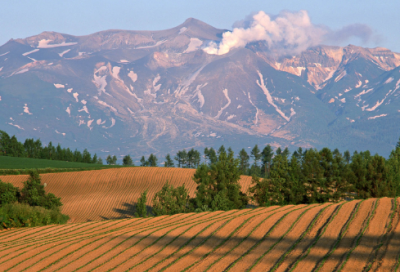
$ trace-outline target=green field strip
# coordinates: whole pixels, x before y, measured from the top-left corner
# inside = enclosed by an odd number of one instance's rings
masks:
[[[186,271],[197,264],[204,259],[214,252],[219,248],[222,246],[236,233],[248,222],[256,216],[259,216],[259,214],[257,214],[250,217],[245,220],[237,227],[223,240],[215,247],[209,252],[202,256],[200,259],[193,263],[189,266],[182,270],[182,271]],[[278,209],[277,207],[276,209]]]
[[[146,238],[151,234],[155,232],[155,231],[148,235],[144,237],[143,237],[133,245],[120,252],[116,255],[115,255],[110,259],[106,261],[108,262],[103,263],[103,264],[107,263],[119,255],[138,244],[138,243]],[[195,221],[197,222],[193,222],[183,225],[184,226],[195,223],[197,224],[204,223],[214,220],[218,220],[220,221],[232,215],[228,215],[225,217],[212,219],[208,218],[201,222]],[[119,265],[117,267],[122,264],[126,262],[128,260],[124,260],[126,261],[119,263]],[[253,211],[251,210],[247,212],[245,212],[245,214],[250,213]],[[114,270],[116,267],[113,268],[108,270],[109,271]],[[140,253],[140,252],[132,256],[133,257]],[[221,213],[222,217],[224,213]],[[183,226],[178,226],[181,227]],[[239,212],[238,210],[237,212]],[[157,240],[159,240],[158,238]]]
[[[297,218],[286,232],[266,251],[253,263],[247,271],[251,271],[262,259],[262,258],[270,252],[277,244],[281,242],[284,238],[294,227],[297,223],[302,217],[303,215],[311,209],[314,207],[311,207],[302,212]]]
[[[78,248],[73,251],[72,251],[65,255],[53,262],[48,265],[40,270],[39,271],[45,270],[46,269],[56,264],[61,261],[65,258],[86,247],[89,246],[94,243],[107,237],[102,236]],[[127,231],[119,234],[113,238],[106,241],[103,245],[109,242],[118,237],[127,233],[131,232],[132,231]],[[53,253],[38,261],[38,262],[65,249],[66,248],[63,248],[58,251]],[[124,228],[128,227],[130,226],[127,226]],[[193,215],[188,216],[189,217]],[[67,246],[68,247],[72,245]]]
[[[385,240],[386,241],[389,234],[392,228],[393,221],[397,211],[397,197],[395,197],[393,203],[393,210],[390,216],[389,223],[387,227],[386,226],[386,231],[384,235],[382,237],[378,245],[374,250],[372,259],[369,262],[365,270],[363,271],[369,271],[372,267],[376,260],[380,249],[384,244]]]
[[[324,211],[333,204],[330,204],[320,210],[320,211],[315,217],[307,228],[306,230],[300,237],[285,253],[277,262],[272,268],[270,271],[273,272],[280,266],[285,259],[292,251],[302,240],[311,230],[314,226],[317,221]]]
[[[219,230],[222,228],[231,221],[236,218],[247,215],[253,213],[251,212],[258,209],[255,209],[250,211],[233,217],[229,219],[220,226],[215,230],[207,237],[197,245],[194,247],[189,251],[184,254],[170,263],[159,270],[159,271],[163,271],[177,262],[181,259],[189,254],[195,250],[203,244]],[[145,271],[148,271],[159,265],[161,263],[172,257],[187,246],[192,241],[199,235],[212,226],[212,225],[217,222],[213,222],[213,223],[207,226],[202,230],[194,236],[188,240],[185,244],[179,247],[179,249],[174,252],[167,257],[162,260],[158,262],[148,269]]]
[[[375,204],[373,209],[371,213],[368,217],[366,224],[363,229],[362,231],[356,239],[355,246],[350,250],[346,256],[345,260],[342,263],[338,270],[338,272],[342,271],[343,268],[349,259],[351,254],[356,248],[358,246],[361,239],[363,235],[368,227],[371,220],[375,214],[376,209],[378,205],[379,199],[375,201]]]
[[[53,265],[54,265],[61,261],[65,258],[82,249],[102,239],[106,238],[108,237],[101,237],[97,239],[90,242],[91,243],[86,244],[62,257],[63,258],[60,258],[39,271],[41,271],[50,267]],[[117,238],[128,233],[132,232],[134,230],[128,230],[128,231],[118,234],[118,236],[114,236],[113,238],[109,239],[105,242],[98,246],[93,250],[95,250]],[[55,271],[56,271],[65,267],[71,263],[83,257],[90,252],[86,252],[86,253],[81,255],[79,258],[72,261],[66,264],[62,267],[61,267],[56,270],[52,270]],[[191,214],[193,215],[187,216],[189,217],[194,215],[196,214]]]
[[[348,221],[345,226],[343,231],[341,232],[339,237],[336,242],[333,246],[331,250],[323,257],[320,263],[321,264],[317,264],[316,269],[313,271],[317,272],[319,271],[331,255],[333,254],[337,247],[340,242],[346,233],[351,223],[355,217],[358,212],[361,205],[365,200],[363,200],[359,202],[356,207]]]
[[[99,259],[106,254],[110,252],[122,244],[135,236],[139,233],[135,233],[135,234],[122,241],[107,251],[98,256],[82,266],[74,270],[75,271],[76,271],[86,266]],[[91,271],[97,268],[105,263],[105,262],[101,264],[90,270]],[[162,226],[155,230],[154,232],[159,230],[160,229],[165,228],[165,226]],[[219,213],[214,216],[210,218],[212,218],[216,217],[222,214],[223,213]],[[201,213],[205,216],[209,214],[209,212],[205,212],[207,213]],[[149,230],[149,228],[148,228],[144,230],[140,232],[140,233],[145,231]],[[239,211],[234,211],[230,213],[234,213]],[[167,226],[171,226],[174,224],[171,224]],[[155,228],[154,226],[153,230]],[[193,221],[192,223],[194,223]]]
[[[280,218],[276,222],[265,234],[262,238],[258,241],[249,249],[246,252],[233,262],[227,267],[226,267],[224,271],[228,271],[234,267],[238,262],[246,256],[254,249],[265,240],[274,229],[278,226],[280,222],[290,214],[293,212],[300,210],[309,206],[303,206],[303,207],[296,209],[290,211],[285,214]]]
[[[282,208],[283,207],[278,207],[278,208],[271,210],[271,212],[274,211],[276,212],[274,212],[270,214],[260,222],[252,229],[250,233],[249,233],[244,237],[243,237],[241,241],[227,252],[207,267],[204,271],[208,271],[211,267],[217,263],[229,254],[239,246],[248,238],[250,237],[252,233],[258,229],[262,224],[272,216],[279,212],[282,212],[282,210],[280,210],[276,211],[278,209]],[[291,206],[290,208],[292,208]],[[283,211],[285,211],[284,209]]]
[[[48,249],[44,250],[40,250],[37,254],[30,256],[28,256],[30,257],[19,262],[12,267],[5,270],[3,271],[7,271],[10,269],[14,268],[14,267],[39,255],[55,248],[49,247]],[[74,242],[78,241],[78,243],[82,241],[81,237],[80,239],[76,239],[71,241],[66,241],[57,245],[57,246],[61,246],[69,243],[73,243],[67,246],[67,247],[72,246]],[[5,261],[7,261],[8,261],[18,257],[29,251],[25,251]],[[46,258],[55,254],[65,248],[62,248],[61,250],[55,251],[51,254],[49,255],[47,255],[43,258]],[[122,229],[126,227],[126,225],[122,226],[117,229]],[[44,244],[39,246],[39,247],[45,245],[49,244],[50,243],[48,242]],[[127,225],[131,225],[135,223],[134,221]],[[104,233],[96,235],[96,236],[101,235],[105,235],[103,234]],[[118,222],[114,222],[117,223],[118,225]],[[49,242],[51,243],[53,243],[54,242]],[[30,265],[28,268],[31,267]],[[43,259],[42,257],[41,261]],[[4,261],[2,262],[3,264],[4,262]],[[22,271],[24,270],[19,270]]]
[[[336,216],[339,212],[342,207],[345,203],[343,203],[338,206],[333,214],[325,225],[320,233],[308,248],[304,255],[303,255],[294,263],[292,267],[289,267],[289,272],[293,271],[296,268],[300,261],[301,261],[307,257],[311,250],[316,244],[318,241],[324,234],[330,223],[334,220]]]

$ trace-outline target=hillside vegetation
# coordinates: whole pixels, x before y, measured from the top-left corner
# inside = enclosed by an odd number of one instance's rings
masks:
[[[155,193],[161,190],[164,185],[167,181],[172,185],[176,187],[184,184],[188,190],[190,197],[194,197],[194,193],[197,185],[192,179],[196,170],[192,169],[166,168],[150,167],[136,167],[132,168],[107,169],[91,171],[55,173],[41,174],[42,183],[46,183],[46,191],[54,194],[62,199],[63,205],[62,212],[70,217],[72,222],[83,222],[95,220],[100,220],[133,216],[134,212],[134,204],[144,190],[148,189],[148,198],[147,205],[150,206]],[[22,188],[23,182],[27,179],[28,175],[15,175],[13,176],[0,176],[0,180],[11,183],[15,186]],[[242,187],[242,191],[246,193],[251,183],[251,177],[247,176],[242,176],[239,182]]]
[[[381,198],[346,202],[303,205],[272,206],[263,208],[197,213],[190,213],[148,218],[140,218],[43,227],[26,230],[17,229],[0,233],[0,264],[3,271],[126,271],[272,271],[362,271],[366,269],[372,271],[394,271],[399,265],[399,254],[400,250],[399,200],[389,198]]]

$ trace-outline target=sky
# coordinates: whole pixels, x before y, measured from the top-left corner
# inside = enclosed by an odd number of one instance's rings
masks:
[[[338,0],[332,1],[310,0],[272,0],[203,0],[199,1],[189,0],[146,0],[115,0],[111,1],[99,0],[70,0],[66,1],[36,0],[20,0],[16,1],[0,0],[0,46],[12,38],[24,38],[38,34],[44,31],[52,31],[75,35],[85,35],[104,30],[111,29],[142,30],[160,30],[174,27],[182,23],[189,17],[198,19],[218,28],[231,30],[234,23],[244,19],[248,15],[263,11],[267,14],[276,15],[283,11],[297,12],[301,10],[306,10],[313,24],[327,27],[335,31],[352,24],[362,24],[370,27],[373,34],[369,40],[365,41],[355,38],[337,43],[341,45],[353,44],[368,47],[385,47],[400,53],[400,37],[398,30],[400,23],[400,17],[397,13],[400,9],[400,1],[396,0],[379,1],[373,0]]]

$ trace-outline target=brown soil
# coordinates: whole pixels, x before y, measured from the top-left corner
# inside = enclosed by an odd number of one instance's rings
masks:
[[[399,260],[400,248],[400,213],[399,215],[400,208],[399,203],[400,205],[400,198],[398,198],[396,203],[397,209],[395,216],[392,223],[392,228],[389,233],[388,239],[385,244],[381,247],[380,252],[382,254],[377,255],[381,257],[373,264],[371,271],[378,271],[382,272],[389,271],[394,271],[396,265]]]
[[[253,231],[256,226],[262,222],[262,221],[273,213],[278,211],[287,209],[288,207],[272,206],[262,210],[262,213],[249,220],[246,224],[223,245],[214,252],[201,261],[196,265],[192,267],[189,271],[204,271],[207,267],[213,263],[222,256],[228,253],[231,249],[235,247],[247,236]]]
[[[142,192],[148,189],[148,205],[151,204],[154,194],[161,189],[167,180],[176,187],[184,184],[193,198],[197,185],[192,179],[196,170],[192,169],[149,167],[134,167],[132,168],[127,168],[72,172],[41,174],[42,182],[47,184],[46,191],[52,193],[61,198],[63,205],[62,212],[70,216],[72,222],[76,222],[97,221],[107,219],[127,217],[132,217],[133,213],[133,205],[137,200]],[[24,181],[28,180],[28,175],[17,175],[15,176],[0,176],[0,179],[5,182],[9,182],[21,188]],[[240,183],[242,186],[242,191],[245,193],[251,184],[251,177],[247,176],[242,176]]]
[[[273,250],[272,250],[262,258],[258,264],[253,268],[256,272],[260,269],[265,270],[270,270],[275,265],[282,255],[284,255],[287,251],[305,231],[321,210],[321,209],[325,207],[330,204],[322,204],[324,205],[319,205],[307,211],[300,219],[300,220],[295,223],[296,224],[289,233],[287,233],[283,240],[276,244]],[[276,236],[276,239],[280,238],[285,232],[281,232],[281,234]]]
[[[276,272],[283,272],[287,270],[290,265],[294,264],[311,245],[314,240],[333,214],[335,210],[340,204],[335,204],[326,208],[319,217],[309,232],[304,236],[302,240],[291,252],[285,259],[283,263],[277,268]]]
[[[303,271],[312,271],[316,264],[318,262],[327,254],[334,243],[338,238],[342,229],[350,217],[356,205],[360,201],[352,201],[348,203],[345,203],[338,213],[333,221],[328,225],[326,230],[324,234],[318,241],[310,251],[306,258],[299,263],[294,271],[302,272]]]
[[[339,267],[343,260],[345,256],[352,248],[356,239],[362,230],[367,221],[368,217],[372,211],[375,204],[376,199],[369,199],[362,202],[357,214],[352,221],[346,233],[340,242],[336,249],[330,257],[325,263],[322,267],[320,271],[322,272],[329,271],[335,271]]]
[[[248,254],[242,259],[233,267],[234,271],[242,271],[246,270],[265,252],[280,238],[283,233],[285,233],[301,214],[306,209],[310,208],[310,206],[304,206],[302,209],[296,210],[290,213],[286,212],[285,214],[288,214],[272,231],[269,236]],[[217,264],[213,270],[213,271],[221,270],[221,264]],[[257,240],[252,237],[254,242]]]
[[[386,225],[390,219],[390,215],[392,204],[392,199],[386,198],[378,199],[378,205],[374,215],[370,222],[368,227],[364,233],[358,245],[352,253],[349,259],[343,269],[343,271],[363,271],[364,266],[368,263],[368,257],[372,254],[375,247],[378,246],[383,236],[386,231]]]

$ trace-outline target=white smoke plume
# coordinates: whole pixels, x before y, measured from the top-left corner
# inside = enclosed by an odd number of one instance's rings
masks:
[[[211,54],[222,55],[227,53],[232,49],[245,47],[249,43],[257,41],[265,41],[269,49],[274,51],[279,54],[298,54],[310,47],[318,45],[325,41],[330,43],[336,39],[342,41],[354,36],[358,37],[364,41],[370,38],[371,32],[368,26],[358,24],[345,27],[341,30],[334,32],[324,25],[313,25],[307,11],[301,9],[301,11],[292,13],[285,10],[276,16],[271,16],[261,11],[252,16],[249,21],[244,21],[239,24],[243,27],[235,27],[232,32],[227,32],[223,33],[222,41],[218,44],[214,42],[209,43],[207,47],[203,49],[206,53]]]

